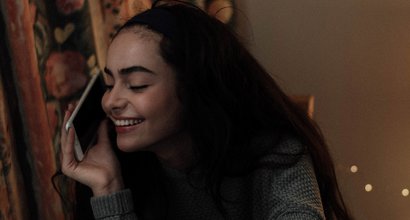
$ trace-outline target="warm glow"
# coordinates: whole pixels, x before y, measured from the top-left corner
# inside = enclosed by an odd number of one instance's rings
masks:
[[[358,172],[358,167],[356,165],[352,165],[350,169],[351,172],[354,173]]]
[[[409,190],[407,189],[403,189],[402,191],[402,195],[405,197],[407,197],[409,194]]]
[[[372,191],[373,188],[371,184],[366,184],[365,187],[365,191],[368,192]]]

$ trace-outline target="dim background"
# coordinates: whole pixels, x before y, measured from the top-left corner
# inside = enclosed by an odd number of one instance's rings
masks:
[[[237,30],[244,43],[289,95],[313,95],[315,99],[314,118],[322,129],[335,162],[340,187],[348,207],[356,220],[410,220],[410,196],[403,196],[402,191],[410,187],[410,0],[232,0],[235,7],[232,23]],[[88,77],[103,67],[106,45],[120,23],[117,17],[126,17],[150,4],[151,0],[0,0],[0,94],[0,219],[72,219],[71,207],[64,204],[52,186],[50,178],[57,170],[59,163],[59,135],[64,110],[68,104],[75,101]],[[57,183],[68,198],[73,195],[67,180],[63,179]],[[218,5],[230,4],[228,0],[189,0],[199,4],[212,2]],[[59,92],[60,85],[71,89]],[[357,166],[357,172],[351,172],[351,166]],[[64,68],[47,68],[55,65]]]
[[[315,96],[315,118],[327,139],[336,166],[339,183],[346,202],[354,217],[359,220],[383,220],[387,219],[400,220],[410,219],[410,196],[402,196],[402,189],[410,189],[410,6],[410,0],[345,0],[341,1],[313,0],[296,1],[292,0],[236,0],[236,23],[238,31],[250,50],[275,78],[285,91],[291,94],[309,94]],[[373,189],[369,192],[365,191],[365,184],[371,184]],[[349,170],[354,165],[359,168],[355,174]]]

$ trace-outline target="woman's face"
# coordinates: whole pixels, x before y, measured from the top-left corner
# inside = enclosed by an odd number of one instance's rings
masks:
[[[163,150],[165,145],[168,149],[180,141],[182,132],[181,117],[182,107],[176,93],[176,83],[175,74],[173,70],[163,59],[160,55],[159,42],[161,38],[159,35],[152,33],[136,33],[131,30],[123,30],[113,41],[108,50],[106,67],[105,72],[105,80],[107,88],[102,100],[103,109],[112,120],[116,126],[117,140],[118,147],[123,151],[128,152],[140,150],[159,151]]]

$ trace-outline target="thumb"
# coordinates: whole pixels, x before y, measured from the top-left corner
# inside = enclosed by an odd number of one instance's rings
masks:
[[[98,143],[105,143],[109,145],[110,141],[108,131],[108,119],[104,119],[100,124],[98,131]]]

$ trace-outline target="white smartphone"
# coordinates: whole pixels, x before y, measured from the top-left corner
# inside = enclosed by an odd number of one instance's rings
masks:
[[[84,155],[88,148],[94,144],[97,136],[99,126],[101,122],[106,116],[106,115],[102,108],[101,104],[101,100],[103,95],[105,91],[101,73],[99,73],[92,76],[87,85],[78,103],[67,122],[64,128],[68,131],[69,127],[74,127],[75,131],[75,142],[74,147],[75,155],[76,159],[80,161],[83,159]]]

